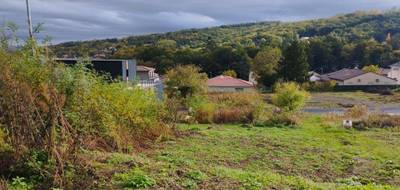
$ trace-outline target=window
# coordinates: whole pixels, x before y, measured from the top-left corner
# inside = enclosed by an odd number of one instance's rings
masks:
[[[242,88],[235,88],[235,91],[238,92],[243,92],[245,90]]]
[[[376,83],[379,83],[381,81],[378,79],[376,79]]]
[[[360,83],[361,81],[361,79],[359,79],[356,81]]]

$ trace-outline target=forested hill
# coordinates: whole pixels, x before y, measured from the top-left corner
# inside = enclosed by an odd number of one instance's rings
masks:
[[[177,63],[185,64],[190,63],[199,65],[211,75],[219,74],[225,69],[232,69],[240,72],[237,65],[226,66],[233,63],[247,62],[256,56],[259,51],[269,47],[277,47],[283,50],[293,41],[299,39],[308,39],[309,49],[309,62],[313,70],[325,72],[345,67],[360,66],[374,64],[386,66],[400,59],[400,10],[394,9],[383,12],[358,12],[350,14],[336,16],[331,18],[287,23],[281,22],[264,22],[224,26],[202,29],[193,29],[167,33],[128,37],[120,39],[112,39],[78,42],[68,42],[53,46],[53,52],[58,56],[66,56],[71,57],[87,55],[120,58],[137,57],[147,64],[156,66],[162,72]],[[198,53],[202,55],[208,53],[210,57],[204,58],[211,64],[219,64],[215,67],[221,67],[212,72],[207,70],[210,66],[200,60]],[[225,54],[232,50],[232,56],[220,56],[217,54]],[[246,59],[240,56],[247,56]]]
[[[386,11],[385,13],[371,12],[358,12],[350,14],[336,16],[328,19],[322,19],[289,23],[275,22],[265,22],[231,25],[210,28],[185,30],[160,34],[155,34],[139,36],[135,36],[119,39],[115,38],[111,39],[77,42],[67,42],[54,46],[54,50],[58,55],[71,53],[75,55],[86,53],[96,53],[100,52],[111,47],[119,48],[123,47],[147,45],[148,44],[155,44],[162,39],[170,39],[176,41],[179,47],[189,47],[193,48],[204,47],[211,38],[215,43],[224,45],[239,44],[246,46],[254,44],[257,45],[262,45],[264,40],[270,40],[279,37],[290,37],[294,31],[301,37],[306,37],[323,36],[333,34],[344,38],[350,41],[356,41],[362,39],[368,39],[372,37],[378,41],[382,42],[386,37],[389,32],[398,38],[400,31],[400,11]]]

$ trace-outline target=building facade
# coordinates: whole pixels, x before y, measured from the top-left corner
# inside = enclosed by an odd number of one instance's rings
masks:
[[[399,85],[400,83],[400,62],[395,64],[394,64],[390,66],[390,71],[389,71],[387,76],[390,78],[392,78],[398,81]]]

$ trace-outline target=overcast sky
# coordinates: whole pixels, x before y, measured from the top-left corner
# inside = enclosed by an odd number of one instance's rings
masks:
[[[199,28],[218,25],[271,20],[292,21],[333,16],[338,14],[354,12],[358,10],[387,9],[400,6],[400,0],[30,0],[34,24],[44,23],[44,31],[41,35],[50,35],[55,43],[66,41],[122,37],[132,35],[164,32],[190,28]],[[19,26],[19,36],[26,36],[26,13],[25,0],[0,0],[0,25],[6,21],[12,21]]]

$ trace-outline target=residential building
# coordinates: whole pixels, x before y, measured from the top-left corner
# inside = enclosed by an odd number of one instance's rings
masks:
[[[248,92],[256,90],[254,84],[248,81],[243,80],[228,76],[221,76],[223,75],[212,78],[207,81],[209,92]]]
[[[314,82],[321,81],[321,75],[315,72],[311,71],[310,73],[309,71],[310,81],[310,82]]]
[[[398,81],[396,79],[383,75],[375,73],[370,72],[366,72],[358,69],[343,69],[338,71],[330,73],[323,75],[320,76],[320,81],[327,81],[332,80],[336,81],[337,85],[340,86],[379,86],[377,85],[387,86],[398,85]]]
[[[139,86],[144,88],[153,87],[158,85],[163,82],[161,81],[159,75],[154,71],[157,69],[145,66],[137,66],[136,75],[137,73],[137,81]]]
[[[105,74],[109,75],[112,79],[120,79],[124,81],[135,81],[136,77],[136,67],[137,63],[135,59],[126,60],[118,59],[100,59],[94,58],[89,60],[92,63],[89,67],[99,73]],[[61,62],[68,65],[73,65],[78,63],[80,59],[70,58],[56,58],[55,61]]]
[[[399,83],[400,85],[400,62],[390,65],[390,71],[389,71],[387,76],[390,78],[396,79]]]

